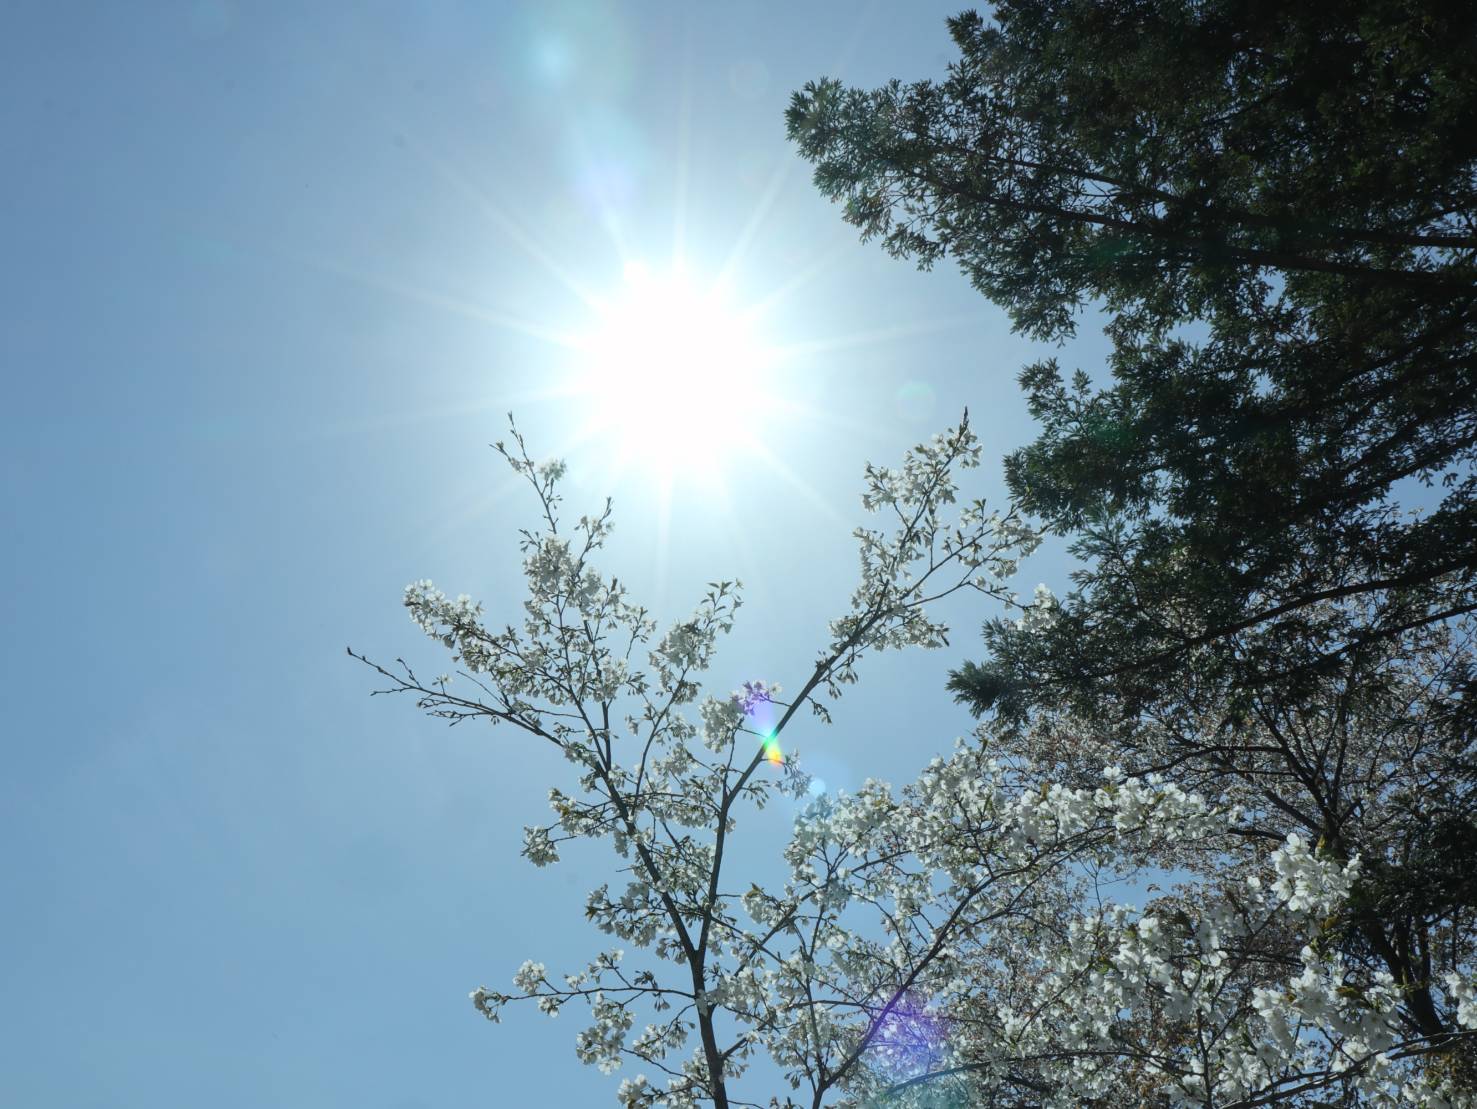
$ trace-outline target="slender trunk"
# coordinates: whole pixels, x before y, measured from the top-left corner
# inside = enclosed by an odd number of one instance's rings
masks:
[[[708,1072],[708,1082],[711,1096],[715,1109],[728,1109],[723,1056],[718,1046],[710,1009],[704,1001],[698,1004],[698,1026]],[[693,989],[700,997],[704,987],[703,975],[700,968],[693,967]]]
[[[1443,1040],[1449,1031],[1442,1022],[1431,997],[1428,983],[1417,980],[1410,956],[1408,933],[1405,929],[1397,926],[1395,940],[1388,936],[1383,925],[1377,921],[1369,921],[1364,926],[1365,935],[1372,947],[1385,963],[1391,974],[1402,988],[1406,1010],[1422,1035],[1434,1041]]]

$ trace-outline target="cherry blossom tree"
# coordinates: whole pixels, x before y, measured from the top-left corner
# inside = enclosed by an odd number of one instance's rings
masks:
[[[1359,881],[1361,859],[1293,832],[1263,850],[1248,850],[1253,810],[1237,795],[1202,796],[1154,772],[1138,775],[1106,761],[1093,780],[1047,781],[1019,748],[992,749],[989,728],[934,761],[900,791],[870,780],[853,795],[816,796],[803,808],[785,852],[786,879],[766,887],[733,875],[731,837],[778,792],[807,798],[809,778],[778,740],[803,709],[823,720],[869,651],[944,645],[948,630],[928,608],[947,595],[970,589],[1020,612],[1023,628],[1050,617],[1049,602],[1019,603],[1006,583],[1038,538],[1014,513],[959,498],[958,477],[981,457],[967,420],[909,452],[899,468],[866,467],[862,506],[885,524],[859,530],[861,581],[795,694],[759,676],[728,695],[704,695],[701,682],[742,601],[737,582],[712,582],[691,616],[665,630],[594,564],[611,530],[611,505],[564,526],[558,462],[535,463],[517,430],[497,449],[534,492],[542,523],[521,535],[528,592],[520,621],[496,627],[470,597],[449,598],[427,581],[409,586],[404,601],[417,625],[452,652],[456,674],[423,681],[409,665],[372,666],[389,685],[441,720],[503,723],[562,752],[571,770],[548,791],[553,820],[525,830],[523,855],[536,866],[554,865],[569,840],[605,840],[615,852],[615,879],[588,894],[586,917],[617,943],[564,974],[526,960],[506,991],[479,987],[470,999],[493,1022],[508,1005],[531,1004],[550,1015],[580,1005],[590,1018],[576,1040],[577,1057],[608,1072],[632,1063],[616,1094],[624,1107],[940,1105],[1257,1105],[1272,1102],[1470,1105],[1471,1030],[1477,1027],[1470,948],[1455,949],[1441,982],[1423,984],[1454,1032],[1414,1036],[1399,1018],[1404,982],[1346,955],[1333,938]],[[751,1065],[766,1056],[788,1085],[776,1092]]]

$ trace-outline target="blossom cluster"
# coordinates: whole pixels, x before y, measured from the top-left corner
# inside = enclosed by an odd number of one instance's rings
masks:
[[[610,507],[565,529],[559,515],[562,463],[534,464],[516,431],[503,456],[532,487],[544,514],[540,530],[522,533],[526,595],[520,620],[495,629],[479,604],[416,581],[404,594],[412,620],[452,654],[472,693],[446,675],[424,684],[411,672],[379,671],[436,717],[511,725],[558,748],[572,764],[571,778],[548,791],[552,822],[524,829],[522,854],[538,868],[556,864],[568,839],[603,840],[615,851],[615,877],[588,894],[586,919],[636,952],[602,951],[582,970],[560,975],[529,959],[516,970],[509,994],[479,986],[470,1000],[491,1021],[509,1004],[528,1003],[553,1016],[577,1002],[589,1016],[576,1035],[577,1058],[607,1073],[634,1062],[615,1095],[623,1107],[731,1105],[754,1058],[766,1055],[807,1105],[966,1103],[1247,1105],[1325,1093],[1381,1105],[1471,1105],[1454,1069],[1422,1065],[1429,1044],[1414,1043],[1400,1017],[1402,982],[1343,956],[1331,939],[1351,915],[1363,865],[1291,834],[1263,851],[1247,849],[1247,816],[1237,805],[1210,800],[1161,777],[1105,766],[1095,783],[1024,782],[1014,761],[995,757],[983,739],[960,741],[899,791],[873,780],[852,793],[815,796],[794,823],[779,883],[734,882],[732,835],[780,789],[801,796],[808,781],[795,756],[766,760],[766,749],[805,705],[823,719],[869,650],[943,644],[948,630],[929,609],[955,590],[977,590],[1022,610],[1023,628],[1043,628],[1056,619],[1056,600],[1043,588],[1024,606],[1003,585],[1040,537],[1017,518],[959,498],[958,473],[979,464],[980,448],[966,423],[912,450],[899,468],[867,467],[863,507],[889,526],[858,529],[861,580],[810,674],[787,703],[778,684],[752,679],[727,695],[703,695],[703,679],[742,602],[737,582],[713,582],[693,612],[658,634],[658,622],[593,564],[610,533]],[[1477,1030],[1477,992],[1468,973],[1447,975],[1444,995],[1460,1028]],[[1237,860],[1238,882],[1213,884],[1177,867],[1190,854]],[[748,1103],[797,1104],[760,1088]]]

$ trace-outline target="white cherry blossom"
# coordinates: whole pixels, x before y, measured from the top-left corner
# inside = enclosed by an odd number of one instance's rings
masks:
[[[562,462],[533,463],[516,428],[503,457],[530,484],[543,514],[540,530],[521,533],[527,597],[501,628],[488,622],[481,604],[416,581],[404,593],[412,620],[451,653],[460,675],[423,683],[410,668],[377,671],[436,718],[507,724],[565,754],[569,774],[548,791],[552,822],[524,830],[523,854],[537,867],[557,865],[564,840],[605,840],[615,853],[611,880],[589,893],[585,914],[594,928],[633,949],[600,951],[584,968],[553,975],[532,959],[518,967],[507,994],[479,987],[470,999],[493,1022],[508,1004],[531,1003],[552,1016],[575,1004],[588,1014],[576,1037],[577,1058],[606,1072],[627,1066],[614,1097],[624,1107],[674,1106],[1187,1105],[1245,1108],[1269,1103],[1470,1106],[1458,1046],[1421,1041],[1398,1018],[1402,983],[1340,955],[1332,939],[1351,909],[1362,866],[1290,834],[1273,848],[1257,847],[1238,804],[1208,800],[1159,777],[1108,765],[1087,785],[1036,780],[1014,759],[993,756],[987,734],[959,743],[900,789],[870,780],[852,794],[816,796],[800,814],[783,856],[788,877],[766,887],[731,874],[730,837],[780,789],[803,797],[808,780],[793,754],[777,756],[776,739],[805,707],[823,720],[870,650],[943,644],[948,631],[927,606],[962,588],[1020,608],[1025,628],[1054,620],[1055,600],[1044,588],[1022,606],[1004,584],[1038,536],[1015,516],[958,499],[957,473],[977,465],[981,450],[966,422],[910,452],[899,468],[867,467],[862,505],[886,526],[858,529],[861,580],[793,700],[766,677],[705,696],[701,680],[742,603],[736,581],[712,582],[691,614],[664,629],[594,562],[610,532],[610,506],[567,527],[560,518]],[[1442,980],[1456,1026],[1477,1030],[1477,994],[1470,965]],[[1181,866],[1188,857],[1224,857],[1237,880],[1215,884]],[[762,1054],[780,1069],[785,1088],[750,1087],[749,1064]]]

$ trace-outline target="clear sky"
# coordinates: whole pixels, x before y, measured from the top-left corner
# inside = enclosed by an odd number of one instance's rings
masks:
[[[257,3],[193,0],[82,4],[10,0],[1,13],[0,364],[5,380],[0,461],[5,773],[0,778],[0,1104],[49,1107],[587,1105],[607,1102],[615,1083],[574,1060],[578,1017],[512,1012],[492,1027],[466,1001],[475,985],[503,986],[524,957],[574,970],[601,945],[580,914],[585,890],[604,879],[605,856],[538,872],[517,857],[521,825],[545,819],[545,792],[568,771],[507,729],[444,728],[404,702],[368,696],[376,683],[343,649],[447,669],[399,606],[404,584],[423,577],[484,600],[494,621],[518,615],[516,529],[534,518],[489,446],[514,408],[535,452],[569,459],[571,510],[614,496],[617,530],[605,565],[668,620],[685,615],[708,579],[742,577],[749,604],[712,680],[720,693],[754,676],[797,686],[853,585],[862,463],[889,463],[969,407],[987,451],[975,488],[999,495],[999,455],[1031,433],[1013,377],[1035,350],[948,265],[925,275],[857,241],[784,141],[782,112],[794,87],[825,74],[862,84],[939,74],[950,53],[944,6],[930,3]],[[694,289],[718,282],[766,354],[762,388],[716,349],[725,378],[691,433],[655,402],[617,409],[585,388],[601,335],[640,271],[664,281],[678,255]],[[941,690],[946,671],[975,649],[983,602],[959,605],[954,650],[872,659],[829,730],[802,719],[789,739],[833,788],[909,776],[971,725]],[[737,427],[751,442],[707,470],[694,459],[710,436]],[[774,840],[786,814],[766,813],[755,834]],[[1027,592],[1058,569],[1038,563],[1019,582]]]

